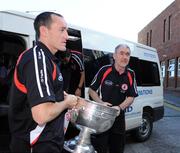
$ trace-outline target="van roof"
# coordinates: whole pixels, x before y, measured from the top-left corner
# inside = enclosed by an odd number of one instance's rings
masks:
[[[150,51],[157,52],[155,48],[150,47],[139,43],[133,42],[123,39],[119,37],[113,36],[112,35],[97,31],[86,28],[72,24],[68,24],[70,28],[75,29],[73,30],[78,30],[81,32],[82,42],[83,48],[95,50],[105,51],[110,52],[114,52],[114,49],[118,44],[123,43],[127,44],[130,48],[133,55],[136,56],[134,52],[135,48],[141,49],[142,51],[146,50]],[[19,24],[23,24],[26,26],[22,26],[25,27],[23,31],[22,30],[22,27],[19,27],[21,29],[18,29],[19,31],[24,32],[24,34],[30,34],[34,33],[33,24],[29,24],[34,21],[35,15],[29,14],[28,13],[11,10],[6,10],[8,11],[0,11],[0,18],[2,13],[3,14],[9,15],[7,14],[13,15],[20,18],[24,18],[26,19],[24,20],[28,22],[20,22]],[[2,21],[1,22],[5,22],[6,18]],[[8,23],[12,21],[10,20],[7,24],[6,26],[8,26]],[[18,22],[14,22],[17,24],[19,23]],[[1,23],[0,24],[0,30],[1,28]],[[15,28],[17,29],[18,27],[17,27]]]

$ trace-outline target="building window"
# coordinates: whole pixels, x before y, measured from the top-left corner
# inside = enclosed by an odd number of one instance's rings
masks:
[[[180,56],[178,59],[178,74],[177,72],[179,78],[180,76]]]
[[[165,42],[166,36],[166,19],[164,19],[163,32],[163,42]]]
[[[165,75],[165,61],[164,61],[162,62],[161,63],[161,70],[162,76],[164,79]]]
[[[171,59],[170,61],[169,59],[169,65],[168,69],[169,73],[169,77],[174,77],[175,75],[175,59]]]
[[[169,18],[168,22],[169,20],[168,25],[168,40],[170,40],[171,36],[170,38],[171,30],[171,16],[170,14]]]
[[[147,32],[147,40],[146,44],[148,47],[149,43],[149,32]]]
[[[150,41],[149,39],[150,43],[149,41],[149,46],[153,45],[151,44],[152,40],[152,30],[150,30]]]

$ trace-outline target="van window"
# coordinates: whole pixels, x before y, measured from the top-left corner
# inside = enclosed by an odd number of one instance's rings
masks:
[[[81,35],[80,31],[75,29],[69,28],[68,29],[68,34],[69,36],[66,46],[68,49],[75,50],[82,52],[82,44]]]
[[[160,86],[160,78],[159,73],[158,64],[154,62],[143,60],[140,59],[136,57],[132,57],[130,58],[129,67],[133,70],[134,70],[136,76],[137,86]],[[105,65],[112,64],[113,62],[113,60],[112,53],[109,53],[101,51],[85,49],[83,51],[84,57],[85,75],[85,86],[88,87],[91,83],[91,82],[95,75],[101,67]]]
[[[129,66],[131,69],[135,71],[136,79],[138,87],[139,86],[160,86],[160,78],[159,73],[158,64],[154,62],[143,60],[140,59],[135,57],[131,57],[130,59]]]
[[[91,83],[91,82],[98,71],[102,66],[107,65],[112,63],[112,53],[108,53],[101,51],[85,49],[83,49],[84,58],[85,74],[85,86],[88,87]]]

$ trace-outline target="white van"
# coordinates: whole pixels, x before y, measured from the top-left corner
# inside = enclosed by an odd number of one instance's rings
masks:
[[[112,63],[112,55],[114,51],[115,46],[121,43],[126,43],[130,47],[132,52],[129,67],[135,71],[139,95],[131,106],[126,109],[126,125],[127,131],[131,131],[132,133],[138,141],[143,141],[147,140],[150,136],[152,131],[153,126],[153,122],[158,120],[162,118],[164,114],[163,95],[163,88],[159,62],[158,55],[156,49],[140,44],[132,42],[95,31],[73,25],[69,25],[68,34],[69,32],[69,39],[67,43],[67,48],[78,51],[82,52],[84,59],[85,75],[85,79],[84,92],[85,98],[89,98],[87,92],[89,86],[94,76],[100,68],[104,65]],[[11,82],[15,65],[17,58],[21,52],[28,48],[32,47],[35,41],[35,35],[33,25],[34,16],[24,13],[12,11],[0,11],[0,65],[7,69],[7,73],[5,77],[1,78],[0,87],[0,116],[4,116],[7,115],[8,105],[7,101],[8,97],[8,92]]]

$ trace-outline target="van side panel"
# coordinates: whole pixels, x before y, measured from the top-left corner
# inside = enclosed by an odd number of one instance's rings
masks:
[[[24,35],[34,35],[35,31],[34,33],[33,23],[33,19],[29,17],[25,17],[21,15],[15,14],[4,12],[0,12],[1,19],[0,22],[1,27],[0,28],[1,30],[8,31],[16,33],[20,33]]]

